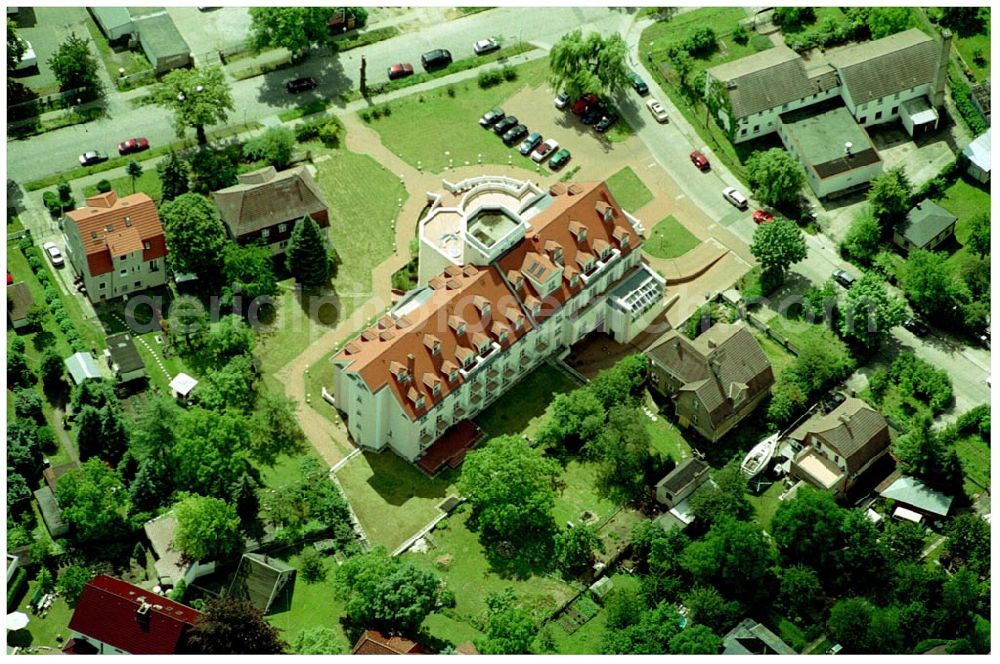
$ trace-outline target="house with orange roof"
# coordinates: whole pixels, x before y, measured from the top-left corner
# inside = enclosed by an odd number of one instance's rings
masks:
[[[167,252],[163,228],[153,200],[143,192],[119,198],[113,191],[87,197],[85,206],[65,213],[62,226],[67,240],[66,247],[70,263],[76,273],[83,281],[88,298],[94,303],[121,297],[166,283],[165,259]]]
[[[390,449],[431,473],[460,461],[478,433],[469,421],[545,359],[575,343],[594,329],[603,329],[626,344],[663,310],[664,280],[639,260],[643,225],[620,208],[603,183],[555,185],[546,193],[531,184],[503,177],[481,177],[444,185],[445,192],[429,195],[430,209],[420,225],[418,285],[378,320],[334,355],[333,397],[355,442],[368,450]]]

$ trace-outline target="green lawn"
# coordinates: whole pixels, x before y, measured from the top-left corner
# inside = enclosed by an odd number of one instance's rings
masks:
[[[110,180],[112,189],[118,196],[122,197],[141,192],[148,194],[155,202],[159,202],[162,195],[162,184],[155,167],[147,166],[141,176],[135,180],[135,187],[133,192],[132,179],[128,175]],[[96,185],[89,185],[82,190],[85,197],[93,196],[99,193]]]
[[[974,215],[981,212],[990,210],[991,197],[989,192],[960,178],[944,191],[944,196],[937,201],[939,205],[956,215],[958,219],[955,234],[958,243],[964,245],[948,259],[957,265],[961,264],[968,250],[964,246],[967,242],[970,232],[969,223]]]
[[[971,71],[975,83],[988,81],[990,77],[990,58],[991,54],[990,37],[988,30],[986,32],[968,37],[955,37],[953,41],[954,48],[960,53],[966,65]],[[980,54],[985,58],[985,62],[981,65],[976,62],[976,54]]]
[[[328,571],[326,579],[317,583],[308,583],[299,575],[295,582],[290,610],[267,616],[268,621],[280,630],[282,638],[291,643],[300,630],[316,627],[329,627],[336,631],[340,638],[340,645],[344,648],[344,652],[350,652],[350,645],[340,623],[340,619],[345,613],[344,605],[333,598],[333,588],[332,575],[335,567],[331,557],[326,557],[326,566]],[[298,564],[298,555],[281,559],[297,568]]]
[[[748,493],[748,499],[755,509],[757,517],[756,521],[764,530],[769,530],[771,522],[777,510],[781,503],[778,498],[784,490],[780,481],[773,484],[759,496]]]
[[[678,462],[684,457],[691,455],[691,449],[678,428],[674,426],[664,414],[658,414],[655,422],[646,417],[645,424],[650,434],[652,446],[661,453],[669,456]],[[647,392],[646,401],[646,407],[656,414],[658,407]],[[672,415],[673,405],[669,404],[665,407],[668,414]]]
[[[756,327],[750,326],[751,331],[760,344],[771,363],[773,372],[776,378],[780,375],[782,371],[794,361],[796,357]],[[779,318],[776,317],[769,322],[772,324]]]
[[[605,521],[619,507],[617,503],[601,496],[596,489],[596,484],[598,467],[596,463],[574,459],[567,462],[558,479],[558,486],[556,502],[553,513],[556,524],[564,528],[567,522],[580,523],[582,512],[589,511],[597,515],[598,523]]]
[[[434,173],[443,173],[450,158],[456,167],[467,162],[475,164],[480,154],[484,163],[507,164],[508,157],[523,165],[525,158],[517,153],[516,146],[508,147],[492,132],[483,130],[476,121],[485,111],[494,106],[503,105],[504,101],[525,87],[535,87],[543,85],[548,74],[547,62],[544,58],[518,66],[518,79],[482,90],[473,79],[425,92],[415,94],[383,104],[391,108],[391,115],[372,120],[370,126],[380,135],[382,143],[409,164]],[[448,88],[454,90],[454,98],[447,94]]]
[[[654,226],[649,237],[642,245],[643,251],[655,257],[670,259],[676,258],[683,255],[698,245],[700,241],[672,215],[668,215]]]
[[[839,7],[815,7],[815,20],[810,23],[787,27],[782,28],[782,34],[786,36],[794,35],[811,32],[829,18],[839,21],[847,18]]]
[[[391,452],[387,451],[379,454],[367,452],[357,456],[337,470],[337,477],[373,546],[381,545],[392,551],[429,522],[440,512],[437,507],[447,496],[456,493],[452,484],[457,477],[447,470],[434,479],[429,478],[414,466]]]
[[[622,208],[633,213],[654,199],[654,196],[629,166],[625,167],[607,179],[607,185],[612,195]]]
[[[990,487],[990,446],[979,436],[969,436],[961,439],[956,443],[956,449],[965,477],[965,492],[970,495],[983,492],[984,488]]]
[[[569,392],[580,386],[565,373],[543,363],[484,411],[477,416],[476,423],[490,438],[507,434],[533,436],[543,421],[549,405],[556,394]]]
[[[607,612],[602,608],[595,617],[585,623],[570,635],[560,624],[553,622],[546,627],[554,638],[557,653],[565,655],[573,654],[586,655],[593,655],[598,653],[602,639],[607,631]],[[636,576],[625,574],[613,574],[611,577],[615,590],[627,588],[637,589],[640,582]]]
[[[16,610],[28,614],[30,621],[28,625],[22,632],[27,634],[18,634],[15,642],[20,643],[30,640],[30,647],[42,647],[41,654],[58,654],[65,643],[70,637],[68,626],[73,611],[61,597],[57,597],[44,617],[32,613],[28,607],[28,603],[36,588],[36,583],[32,581],[28,583],[28,588],[21,602]],[[56,640],[56,636],[62,636],[62,643]],[[8,633],[8,640],[11,640],[11,633]],[[50,648],[54,650],[47,650],[43,648]]]

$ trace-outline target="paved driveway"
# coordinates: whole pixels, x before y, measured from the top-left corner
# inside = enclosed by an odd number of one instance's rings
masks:
[[[58,92],[58,84],[47,63],[62,41],[73,32],[78,36],[89,41],[90,37],[86,24],[89,19],[89,15],[85,8],[70,6],[59,7],[21,7],[16,17],[12,17],[18,27],[18,34],[24,39],[30,42],[36,55],[38,63],[37,69],[26,70],[29,75],[17,75],[12,78],[42,95]],[[93,56],[97,57],[96,47],[92,47]]]
[[[247,7],[223,7],[207,11],[200,11],[195,7],[168,7],[167,12],[190,48],[196,62],[200,62],[204,54],[240,47],[249,35],[250,17]]]

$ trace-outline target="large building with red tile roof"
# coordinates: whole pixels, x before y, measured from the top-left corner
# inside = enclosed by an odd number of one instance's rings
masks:
[[[71,638],[66,648],[67,652],[82,654],[127,654],[140,655],[175,654],[183,650],[189,630],[202,620],[202,614],[196,610],[119,579],[102,574],[87,583],[77,603],[69,625]]]
[[[85,206],[66,212],[63,223],[68,257],[77,275],[82,278],[88,297],[95,303],[120,297],[167,283],[165,260],[167,252],[163,228],[153,200],[143,192],[119,198],[113,191],[87,197]]]
[[[499,177],[482,177],[445,185],[445,192],[429,195],[430,209],[420,225],[419,285],[334,356],[333,396],[338,408],[345,414],[350,435],[361,446],[379,451],[387,447],[411,461],[435,459],[425,470],[432,473],[451,460],[430,452],[436,441],[454,431],[475,431],[463,425],[554,352],[568,347],[595,329],[605,329],[621,342],[629,342],[661,311],[664,280],[639,261],[643,225],[617,205],[604,183],[555,185],[546,193],[530,183]]]

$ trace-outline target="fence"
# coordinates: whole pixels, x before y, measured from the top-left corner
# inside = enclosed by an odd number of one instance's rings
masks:
[[[65,104],[55,105],[59,102],[75,98],[81,101],[92,101],[95,95],[89,88],[82,87],[44,96],[8,106],[8,121],[29,118],[50,110],[56,110],[67,107]]]

